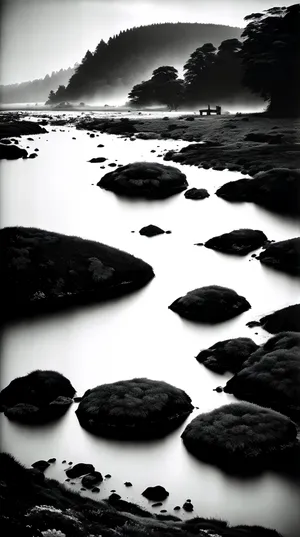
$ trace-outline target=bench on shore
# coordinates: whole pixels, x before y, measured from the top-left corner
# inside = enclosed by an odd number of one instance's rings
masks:
[[[214,108],[213,110],[209,104],[207,108],[208,109],[201,109],[199,110],[200,114],[201,117],[203,114],[210,115],[212,114],[221,115],[221,106],[216,106],[215,110]]]

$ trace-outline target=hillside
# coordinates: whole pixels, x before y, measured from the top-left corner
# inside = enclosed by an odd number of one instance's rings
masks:
[[[44,102],[47,98],[51,89],[60,85],[66,85],[74,72],[74,68],[70,68],[66,69],[62,69],[49,75],[48,74],[43,78],[25,82],[6,85],[0,85],[0,102],[4,104],[9,103]]]
[[[220,25],[193,23],[164,23],[128,29],[109,39],[107,43],[101,40],[93,54],[88,51],[72,77],[64,92],[60,92],[57,101],[68,100],[95,99],[104,100],[127,95],[132,86],[138,82],[149,77],[154,68],[164,64],[171,65],[180,68],[186,62],[190,54],[198,47],[209,41],[218,47],[223,40],[234,38],[239,38],[241,34],[241,28]],[[57,86],[51,88],[56,91]]]

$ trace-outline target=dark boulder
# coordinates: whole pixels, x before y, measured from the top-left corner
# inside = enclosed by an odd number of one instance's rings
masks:
[[[17,120],[13,118],[5,117],[1,113],[0,132],[0,139],[5,138],[19,136],[23,135],[38,134],[46,133],[48,132],[45,128],[41,127],[38,122],[31,121]],[[33,138],[29,138],[27,139],[33,141]]]
[[[186,512],[192,512],[194,509],[193,504],[189,502],[185,502],[182,507]]]
[[[277,335],[272,337],[246,360],[243,364],[241,370],[230,379],[224,388],[224,392],[233,394],[240,399],[242,399],[268,407],[283,413],[300,423],[300,362],[299,358],[300,350],[300,334],[296,332],[282,332]]]
[[[38,470],[42,472],[44,472],[50,465],[50,463],[44,460],[39,460],[31,465],[33,468]]]
[[[150,487],[149,487],[143,491],[142,495],[151,501],[159,502],[163,501],[169,496],[169,492],[163,487],[159,485],[156,486]]]
[[[209,197],[210,196],[207,190],[205,189],[191,188],[184,193],[184,195],[186,199],[197,200],[202,200]]]
[[[204,414],[200,414],[188,424],[181,437],[187,449],[199,459],[218,465],[229,471],[246,473],[272,466],[275,463],[289,457],[289,453],[293,450],[296,444],[297,431],[296,426],[291,420],[275,411],[247,403],[235,403],[226,405]]]
[[[295,275],[300,275],[300,237],[269,244],[266,248],[258,257],[259,261],[265,265],[284,272]]]
[[[184,318],[205,323],[216,323],[228,320],[252,308],[249,303],[244,297],[237,294],[234,290],[216,285],[212,285],[196,289],[187,293],[186,295],[175,300],[168,308]]]
[[[144,236],[151,237],[152,237],[163,234],[166,232],[157,226],[153,225],[149,225],[140,229],[139,233]]]
[[[253,179],[242,179],[227,183],[216,191],[216,195],[227,201],[231,201],[242,202],[246,201],[255,203],[275,212],[298,216],[300,211],[300,171],[296,169],[280,168],[276,168],[256,174]]]
[[[197,361],[213,371],[220,374],[223,374],[228,371],[235,373],[235,372],[239,371],[243,363],[252,353],[256,351],[259,347],[252,339],[240,337],[242,338],[237,338],[221,341],[215,344],[208,349],[201,351],[196,357]]]
[[[256,249],[258,249],[266,243],[267,239],[266,235],[262,231],[249,229],[240,229],[217,236],[205,242],[205,247],[222,252],[230,254],[245,255]]]
[[[186,190],[188,186],[185,175],[177,168],[156,163],[150,162],[137,162],[120,167],[116,170],[104,175],[98,183],[100,187],[114,192],[118,194],[130,197],[138,197],[154,199],[159,199],[168,197]]]
[[[19,147],[15,145],[8,145],[1,143],[0,144],[0,161],[1,159],[12,160],[22,158],[27,158],[28,154],[26,150]]]
[[[130,482],[126,482],[123,484],[127,487],[132,487],[132,483]]]
[[[276,334],[280,332],[287,331],[300,332],[300,304],[295,304],[279,310],[278,310],[271,314],[265,316],[260,319],[260,325],[268,332],[272,334]]]
[[[100,472],[94,471],[93,471],[83,477],[81,481],[82,485],[83,486],[87,489],[91,489],[95,486],[100,484],[103,480],[102,474]]]
[[[97,242],[91,241],[34,228],[11,227],[0,230],[0,247],[1,253],[0,280],[3,316],[10,317],[40,313],[46,311],[54,311],[80,304],[86,304],[92,302],[97,302],[125,294],[142,287],[148,283],[154,276],[152,267],[143,261],[122,251]]]
[[[79,422],[86,429],[95,434],[103,436],[122,438],[147,438],[164,436],[183,422],[193,409],[190,398],[184,391],[164,382],[151,380],[143,378],[137,378],[131,380],[121,381],[110,384],[105,384],[87,391],[84,395],[76,411]]]
[[[92,475],[95,471],[95,467],[91,464],[85,463],[79,463],[70,468],[66,470],[65,471],[67,476],[72,479],[80,477],[84,475],[92,473]]]
[[[92,158],[92,159],[88,161],[91,163],[101,163],[106,161],[108,159],[104,157],[97,157],[96,158]]]
[[[164,504],[161,502],[156,502],[152,504],[152,508],[154,508],[162,506]]]
[[[9,385],[0,392],[0,411],[4,411],[5,415],[10,419],[26,423],[41,423],[53,420],[63,415],[72,403],[72,398],[75,391],[69,380],[59,373],[54,371],[45,371],[37,370],[25,376],[14,379]]]

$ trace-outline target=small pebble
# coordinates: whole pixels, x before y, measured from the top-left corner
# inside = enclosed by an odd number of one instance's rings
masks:
[[[112,477],[111,474],[106,474],[105,477],[106,479],[110,479]]]

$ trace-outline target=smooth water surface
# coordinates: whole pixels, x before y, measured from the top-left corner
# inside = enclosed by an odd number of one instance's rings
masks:
[[[121,164],[142,160],[163,162],[161,152],[185,146],[186,142],[154,140],[127,140],[103,134],[91,139],[85,132],[68,127],[56,127],[56,132],[34,137],[34,143],[23,137],[21,145],[39,149],[38,158],[32,160],[2,161],[0,169],[1,187],[1,227],[18,225],[36,227],[103,242],[134,254],[152,264],[156,277],[145,288],[128,296],[105,303],[10,325],[2,334],[1,389],[13,379],[36,369],[55,369],[68,377],[80,395],[99,384],[137,377],[146,377],[169,382],[183,389],[191,396],[196,409],[190,418],[234,400],[230,395],[214,393],[213,388],[226,382],[230,375],[220,376],[199,365],[194,358],[199,351],[218,341],[232,337],[247,336],[260,343],[270,337],[265,331],[246,328],[246,322],[298,301],[299,280],[264,267],[250,255],[242,258],[222,254],[194,245],[221,233],[244,227],[263,230],[269,239],[282,240],[299,235],[299,222],[273,214],[252,204],[230,204],[213,195],[217,188],[226,182],[240,178],[240,173],[221,172],[174,164],[186,174],[190,187],[205,187],[212,196],[202,201],[186,200],[183,193],[166,200],[156,201],[127,200],[95,186],[104,173],[113,170],[107,164],[114,161]],[[300,524],[300,486],[293,478],[267,472],[256,479],[242,479],[228,476],[213,466],[199,462],[187,452],[179,437],[186,424],[162,440],[146,443],[117,442],[94,437],[81,428],[75,416],[75,403],[65,416],[55,424],[31,428],[15,424],[0,416],[2,450],[9,451],[27,465],[39,459],[57,458],[58,462],[45,474],[64,480],[62,460],[93,463],[102,474],[111,473],[112,479],[103,483],[97,497],[106,498],[112,488],[123,496],[151,509],[150,505],[140,494],[148,486],[161,484],[171,492],[165,507],[171,513],[174,506],[191,497],[195,510],[191,516],[220,517],[232,523],[259,524],[275,528],[286,537],[297,537]],[[207,326],[183,320],[168,309],[170,303],[190,290],[212,284],[231,287],[250,301],[252,309],[233,320],[214,326]],[[149,224],[155,224],[173,233],[149,239],[138,234],[139,228]],[[97,156],[106,156],[105,169],[86,161]],[[134,484],[129,490],[122,484],[128,480]],[[96,148],[102,142],[105,148]]]

